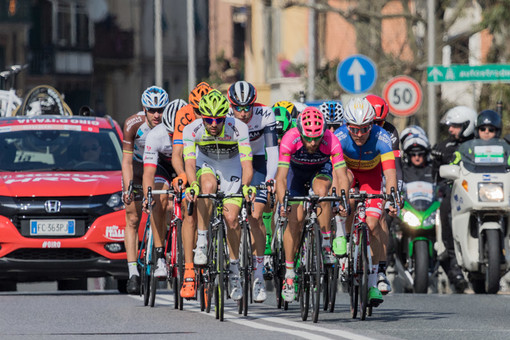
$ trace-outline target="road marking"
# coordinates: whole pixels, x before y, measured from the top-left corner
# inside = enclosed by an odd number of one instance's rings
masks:
[[[237,324],[257,329],[279,332],[308,339],[312,338],[322,340],[331,339],[331,335],[337,338],[343,338],[359,340],[374,340],[375,338],[365,336],[348,331],[337,329],[329,329],[319,326],[279,318],[256,313],[250,312],[248,318],[241,316],[237,313],[237,307],[229,306],[225,306],[224,319]],[[199,301],[186,301],[186,311],[196,312],[213,317],[215,318],[214,307],[212,307],[213,312],[209,313],[203,313],[200,309]],[[157,295],[156,300],[159,304],[168,305],[173,305],[174,300],[172,295]],[[264,321],[294,328],[293,329],[269,326]],[[133,298],[142,301],[142,297],[129,295]],[[320,336],[317,332],[328,334],[328,336]],[[230,311],[236,311],[231,314]],[[253,321],[248,319],[255,319]],[[295,330],[297,328],[302,330]]]

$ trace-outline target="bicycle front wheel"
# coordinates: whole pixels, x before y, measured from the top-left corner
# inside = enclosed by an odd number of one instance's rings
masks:
[[[176,242],[177,244],[177,263],[178,274],[177,272],[178,281],[177,279],[178,284],[177,286],[179,310],[183,310],[183,299],[180,293],[181,288],[183,284],[184,278],[184,255],[182,243],[182,222],[179,218],[176,222],[177,238]]]
[[[313,225],[312,246],[312,255],[311,263],[310,280],[311,286],[310,290],[312,294],[312,321],[317,324],[320,308],[321,284],[321,278],[323,271],[323,265],[321,241],[320,228],[318,224]]]
[[[226,277],[225,272],[225,245],[224,226],[220,225],[218,228],[218,236],[217,240],[218,244],[217,251],[217,264],[216,262],[217,270],[217,281],[218,281],[216,293],[216,318],[223,322],[224,318],[224,312],[225,290],[225,281]]]
[[[357,277],[357,268],[359,261],[357,261],[355,252],[356,248],[356,239],[354,229],[350,236],[350,239],[348,253],[347,278],[347,285],[350,298],[350,306],[351,316],[354,320],[357,316],[358,308],[358,301],[359,287]]]
[[[243,295],[242,299],[238,301],[238,310],[239,314],[244,314],[242,315],[247,316],[248,310],[248,305],[250,294],[251,281],[252,265],[252,259],[251,240],[249,228],[247,220],[242,222],[241,229],[241,259],[241,271],[242,287]]]
[[[152,253],[151,257],[150,274],[150,280],[149,299],[149,303],[150,307],[154,307],[158,280],[154,275],[155,270],[156,266],[156,254],[154,245],[153,244],[151,253]]]
[[[368,276],[370,272],[368,261],[368,226],[364,225],[361,230],[362,236],[360,242],[361,257],[360,260],[360,276],[361,274],[360,283],[360,304],[361,320],[365,320],[367,314],[368,302]]]
[[[300,303],[301,315],[302,320],[305,321],[307,320],[309,311],[310,303],[310,274],[312,258],[312,249],[310,237],[305,236],[304,245],[301,246],[300,254],[299,275],[299,284],[298,295]]]

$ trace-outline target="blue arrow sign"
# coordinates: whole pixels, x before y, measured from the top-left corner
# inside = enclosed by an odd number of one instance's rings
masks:
[[[374,62],[369,58],[363,55],[353,55],[343,61],[338,65],[337,72],[337,80],[341,87],[347,92],[355,94],[364,93],[373,87],[377,78],[377,71]]]

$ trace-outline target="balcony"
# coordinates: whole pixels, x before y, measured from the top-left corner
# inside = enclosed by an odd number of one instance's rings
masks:
[[[85,75],[91,75],[93,72],[93,66],[92,53],[88,51],[67,50],[63,49],[57,49],[54,47],[47,47],[43,48],[34,48],[30,49],[29,66],[30,64],[30,73],[34,75],[43,75],[55,73],[60,74]]]

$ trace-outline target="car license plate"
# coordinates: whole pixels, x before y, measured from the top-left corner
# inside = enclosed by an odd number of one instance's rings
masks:
[[[75,235],[75,220],[54,219],[52,220],[30,220],[30,235],[52,236],[56,236]]]

